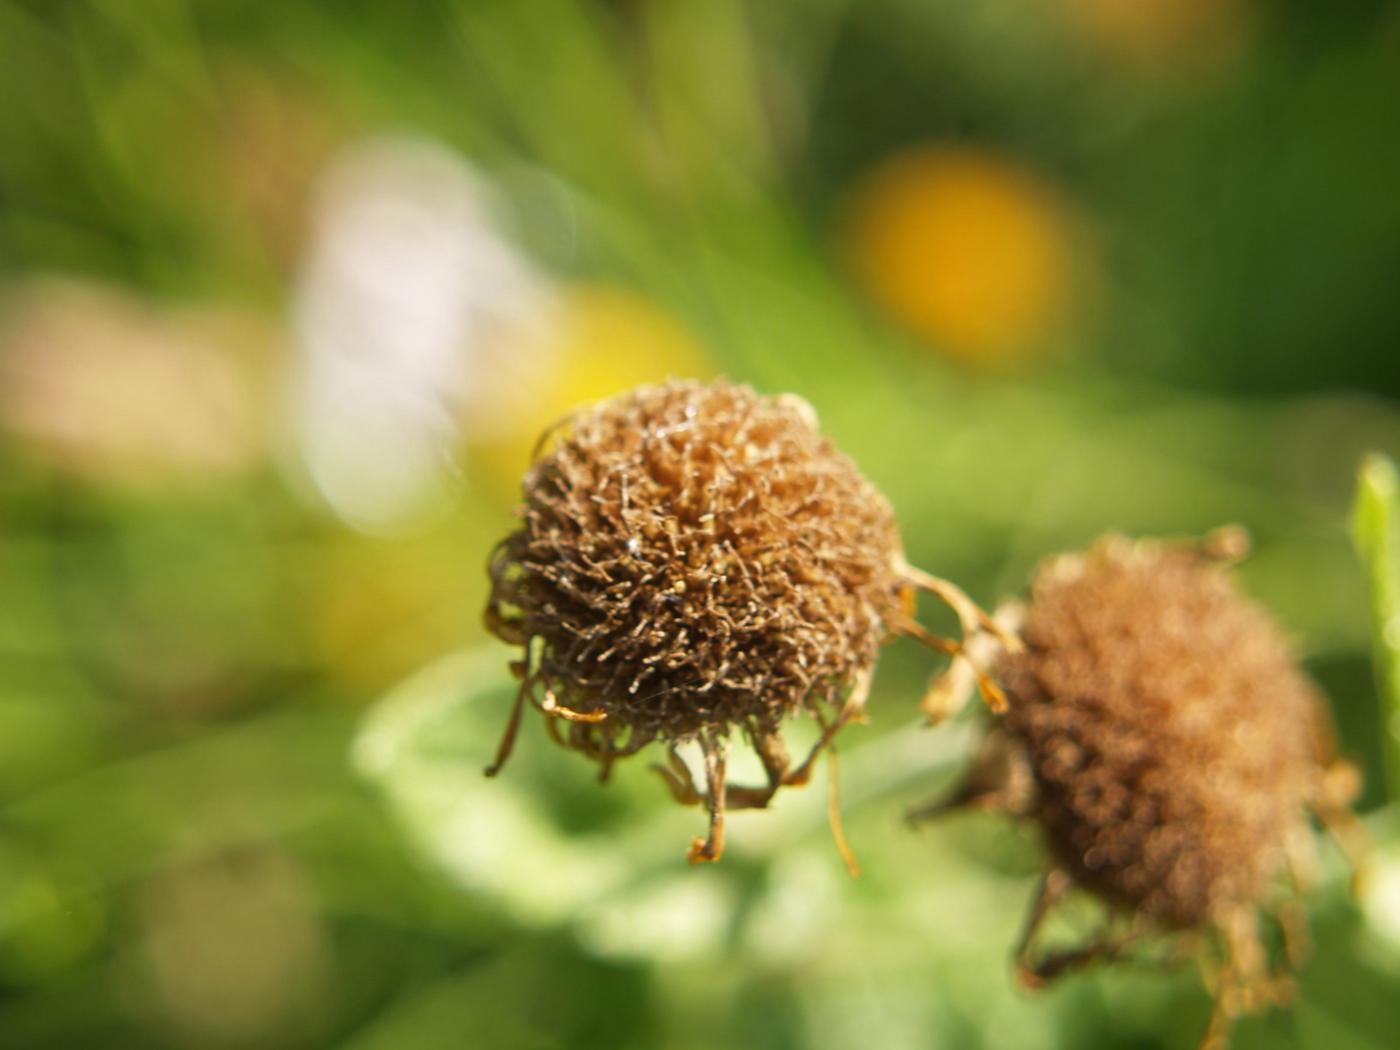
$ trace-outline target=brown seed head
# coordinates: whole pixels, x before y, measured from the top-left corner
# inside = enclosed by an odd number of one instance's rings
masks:
[[[1238,593],[1225,568],[1201,550],[1108,536],[1085,554],[1059,557],[1045,564],[1034,580],[1023,634],[1026,650],[1003,659],[1002,676],[1010,701],[1005,730],[1025,745],[1038,791],[1032,810],[1044,828],[1053,852],[1074,881],[1114,903],[1172,928],[1197,927],[1262,901],[1290,840],[1303,826],[1320,785],[1325,742],[1319,694],[1299,670],[1281,630],[1262,608]]]
[[[574,745],[605,761],[655,738],[678,740],[739,726],[762,734],[801,709],[836,704],[873,662],[886,631],[885,617],[901,599],[901,546],[889,503],[820,433],[810,406],[795,396],[766,397],[724,381],[645,386],[574,417],[524,477],[523,525],[502,544],[493,563],[494,592],[488,620],[503,639],[527,645],[530,673],[548,709],[552,701],[598,722],[575,722]]]

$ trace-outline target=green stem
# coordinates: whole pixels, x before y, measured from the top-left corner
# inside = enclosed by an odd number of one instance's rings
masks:
[[[1372,453],[1361,462],[1352,520],[1353,541],[1366,570],[1370,595],[1383,736],[1391,798],[1400,798],[1400,477],[1393,462],[1379,453]]]

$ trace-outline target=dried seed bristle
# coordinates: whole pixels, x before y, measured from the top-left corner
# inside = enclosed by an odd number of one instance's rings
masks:
[[[744,385],[690,382],[643,387],[574,416],[552,436],[553,444],[529,469],[524,480],[523,524],[494,553],[488,624],[500,637],[526,649],[517,667],[523,683],[492,774],[508,756],[524,703],[539,707],[555,740],[600,762],[605,775],[612,762],[658,739],[673,746],[669,763],[656,767],[678,800],[710,809],[710,837],[692,847],[691,860],[712,860],[719,856],[724,808],[764,807],[778,787],[806,783],[812,761],[846,722],[860,716],[879,645],[893,633],[910,633],[943,652],[960,652],[960,645],[924,633],[911,619],[914,591],[926,590],[955,606],[968,631],[987,618],[956,587],[907,566],[890,503],[819,431],[812,408],[797,396],[762,397]],[[736,729],[754,745],[769,778],[765,787],[737,787],[724,783],[729,738]],[[808,759],[792,769],[779,731],[784,720],[805,711],[823,730]],[[673,745],[698,740],[704,756],[706,788],[700,790]]]
[[[1085,554],[1054,559],[1035,578],[1023,634],[1027,649],[1003,662],[1002,679],[1010,698],[1005,729],[1027,745],[1039,793],[1037,813],[1053,852],[1080,885],[1173,927],[1196,927],[1236,905],[1260,901],[1283,863],[1285,844],[1303,828],[1320,767],[1316,722],[1322,704],[1315,688],[1299,670],[1284,636],[1267,612],[1238,592],[1222,566],[1205,563],[1196,551],[1112,538]]]
[[[623,734],[680,739],[738,724],[770,729],[805,705],[838,703],[859,672],[871,666],[884,633],[884,615],[899,599],[899,538],[887,500],[814,428],[809,410],[794,399],[761,398],[746,387],[681,383],[642,389],[575,418],[552,451],[532,465],[525,478],[525,524],[500,548],[495,565],[495,607],[515,637],[537,639],[539,684],[574,712],[607,714],[594,730],[606,753]]]
[[[1018,972],[1033,987],[1089,962],[1118,958],[1147,935],[1180,932],[1199,937],[1217,1003],[1203,1047],[1223,1048],[1235,1016],[1287,998],[1306,937],[1297,895],[1308,885],[1313,861],[1309,814],[1321,820],[1356,864],[1365,841],[1349,805],[1356,793],[1356,771],[1337,757],[1324,699],[1298,667],[1283,632],[1264,609],[1238,592],[1228,566],[1247,552],[1248,535],[1232,527],[1191,546],[1107,536],[1086,553],[1051,558],[1034,576],[1029,602],[1004,605],[995,618],[1021,635],[1023,650],[1001,654],[997,669],[1008,700],[1004,721],[991,732],[970,775],[954,797],[910,814],[919,819],[960,807],[996,809],[1031,818],[1042,827],[1053,857],[1016,951]],[[1032,946],[1042,921],[1059,899],[1076,886],[1091,891],[1112,906],[1103,930],[1083,946],[1036,956]],[[1283,932],[1286,966],[1272,970],[1258,931],[1260,913],[1272,916]],[[952,696],[967,684],[956,665],[943,687]]]

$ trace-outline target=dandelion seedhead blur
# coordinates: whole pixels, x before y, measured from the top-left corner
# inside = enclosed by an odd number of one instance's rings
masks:
[[[558,431],[557,444],[531,466],[524,479],[523,526],[500,545],[493,559],[488,625],[504,640],[524,647],[519,699],[493,773],[509,753],[524,702],[541,708],[556,739],[608,766],[658,738],[672,746],[670,765],[660,769],[678,800],[708,805],[711,815],[710,839],[692,847],[691,860],[718,858],[724,807],[763,807],[781,785],[805,783],[813,759],[845,722],[860,714],[879,646],[893,629],[915,633],[906,613],[917,585],[960,596],[960,592],[906,566],[892,510],[880,492],[818,431],[812,407],[795,396],[765,397],[723,381],[645,386],[574,417]],[[750,739],[769,775],[764,788],[726,786],[725,757],[733,729]],[[818,719],[823,732],[809,759],[792,770],[779,731],[784,720],[803,711]],[[673,745],[697,740],[705,757],[706,789],[699,791]],[[976,615],[962,597],[965,620],[978,630]]]
[[[1299,962],[1301,930],[1295,899],[1312,869],[1310,811],[1351,841],[1355,832],[1346,807],[1355,788],[1355,772],[1336,760],[1324,700],[1298,667],[1283,633],[1266,611],[1237,590],[1227,569],[1248,543],[1240,529],[1225,529],[1197,547],[1106,537],[1087,552],[1052,558],[1037,572],[1026,607],[1001,614],[1018,621],[1025,648],[1002,659],[999,673],[1009,701],[1005,717],[958,802],[1001,808],[1033,819],[1043,831],[1053,862],[1017,959],[1023,977],[1036,984],[1085,961],[1115,957],[1148,932],[1198,931],[1218,940],[1218,1001],[1209,1041],[1221,1042],[1233,1015],[1279,1000],[1291,990],[1286,972],[1271,972],[1257,932],[1260,910],[1276,915],[1287,934],[1290,966]],[[1084,949],[1032,959],[1031,940],[1047,909],[1072,886],[1089,890],[1130,921],[1129,930],[1110,929]],[[1284,874],[1294,881],[1291,895],[1278,883]]]
[[[307,472],[327,506],[352,527],[374,534],[399,532],[439,516],[456,495],[453,453],[459,444],[464,402],[489,370],[483,365],[492,336],[536,312],[548,299],[545,282],[495,225],[487,183],[460,157],[444,145],[416,137],[366,140],[345,150],[329,168],[318,191],[313,237],[297,295],[295,327],[299,352],[293,376],[293,425]]]

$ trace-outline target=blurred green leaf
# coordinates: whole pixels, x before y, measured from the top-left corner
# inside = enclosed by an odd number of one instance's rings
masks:
[[[455,653],[425,669],[391,692],[371,715],[355,743],[355,767],[382,790],[416,846],[464,888],[490,901],[494,907],[526,926],[552,926],[624,878],[619,858],[574,837],[552,822],[519,775],[488,780],[482,775],[515,690],[497,647]]]
[[[1381,695],[1382,735],[1386,743],[1392,797],[1400,796],[1400,478],[1392,461],[1378,452],[1367,457],[1361,465],[1352,519],[1354,542],[1366,569],[1371,596],[1376,665]]]
[[[716,868],[688,869],[683,859],[686,842],[704,829],[702,813],[671,804],[643,760],[620,764],[607,791],[636,801],[608,826],[582,833],[563,820],[551,794],[600,794],[591,767],[543,741],[537,718],[526,717],[511,765],[496,779],[483,777],[516,689],[498,645],[450,654],[391,691],[369,715],[353,747],[354,766],[381,790],[415,845],[466,891],[526,928],[571,927],[598,955],[657,958],[720,954],[740,902],[746,869],[778,866],[793,855],[813,855],[845,883],[841,860],[828,839],[825,791],[786,791],[765,814],[732,814],[726,863]],[[854,814],[879,809],[911,784],[944,775],[963,761],[972,732],[965,726],[932,731],[917,723],[854,747],[842,764],[842,795],[857,849],[881,850],[889,844],[854,824]],[[749,946],[761,955],[774,950],[775,937],[764,936]],[[759,775],[745,766],[746,755],[734,755],[739,777]],[[849,883],[846,893],[861,893],[857,883]],[[795,740],[806,727],[791,728]]]

